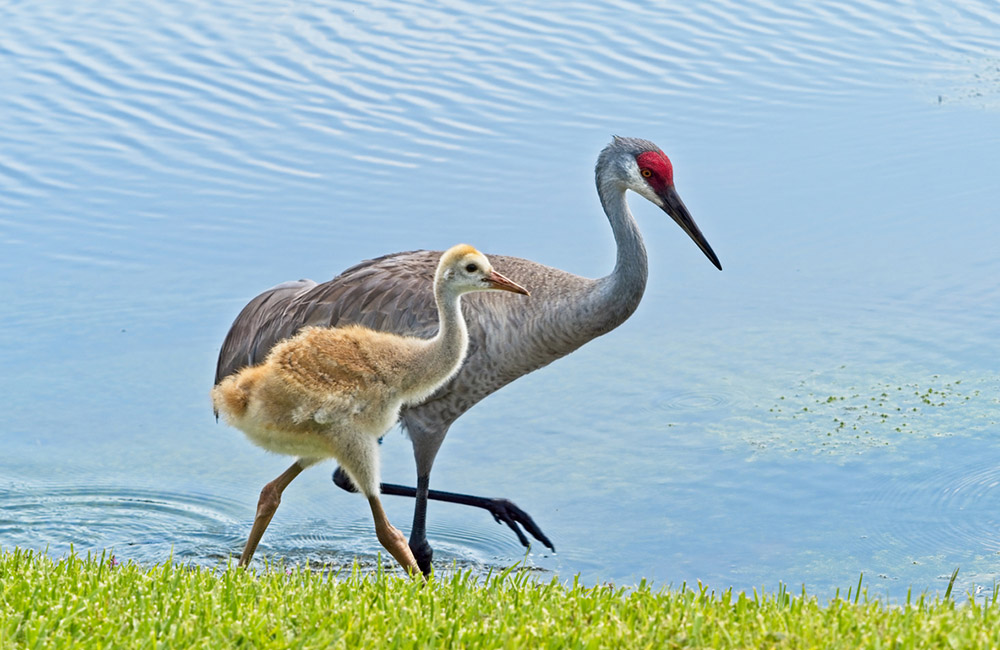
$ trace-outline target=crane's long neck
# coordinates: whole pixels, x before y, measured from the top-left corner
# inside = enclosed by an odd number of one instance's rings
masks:
[[[616,263],[612,273],[597,281],[588,301],[591,308],[603,315],[608,331],[620,324],[634,312],[643,296],[648,276],[648,266],[647,255],[638,226],[628,207],[624,187],[599,175],[597,179],[598,191],[602,205],[612,228],[616,244]]]

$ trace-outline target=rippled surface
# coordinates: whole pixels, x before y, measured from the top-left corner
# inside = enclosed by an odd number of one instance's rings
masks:
[[[263,288],[297,277],[327,278],[358,260],[396,250],[446,247],[460,240],[596,277],[610,270],[614,250],[593,189],[593,160],[612,132],[650,138],[672,155],[679,191],[725,265],[719,274],[657,210],[632,197],[651,254],[650,285],[637,315],[613,333],[496,394],[456,423],[434,467],[433,488],[509,497],[534,515],[560,552],[533,551],[527,561],[541,570],[597,581],[705,582],[716,588],[802,583],[819,594],[854,585],[860,572],[877,591],[941,590],[957,565],[962,588],[991,582],[999,575],[1000,283],[997,158],[1000,135],[1000,13],[992,2],[821,2],[798,8],[765,2],[656,5],[549,3],[544,8],[495,3],[144,2],[9,2],[0,7],[0,251],[0,384],[6,407],[0,426],[0,547],[48,548],[51,554],[113,548],[119,557],[154,563],[171,555],[213,567],[241,549],[260,487],[287,466],[212,420],[207,396],[218,346],[238,308]],[[364,502],[332,487],[327,466],[306,473],[292,485],[260,549],[271,557],[332,564],[371,563],[379,550]],[[506,566],[524,555],[514,536],[484,513],[432,502],[428,530],[439,565]],[[384,444],[386,480],[412,482],[410,445],[395,433]],[[390,518],[407,530],[412,503],[387,498]]]

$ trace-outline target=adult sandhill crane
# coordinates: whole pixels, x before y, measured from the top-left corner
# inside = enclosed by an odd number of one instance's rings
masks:
[[[306,468],[325,458],[335,458],[354,484],[369,500],[379,541],[404,568],[414,574],[420,569],[402,534],[390,524],[379,499],[379,439],[397,422],[401,406],[421,403],[458,371],[468,348],[468,330],[459,304],[463,294],[480,291],[509,291],[528,295],[525,289],[493,270],[487,258],[469,245],[457,245],[442,255],[434,276],[433,291],[440,328],[432,338],[418,338],[372,330],[359,325],[339,327],[310,327],[274,346],[262,364],[246,367],[223,380],[211,390],[214,407],[229,423],[245,432],[251,441],[268,450],[298,457],[291,467],[261,490],[255,521],[238,565],[248,565],[287,485]]]
[[[498,271],[517,278],[531,288],[532,298],[516,305],[487,294],[469,296],[463,307],[469,323],[470,349],[464,365],[452,380],[425,401],[402,409],[400,422],[412,441],[417,471],[417,488],[382,483],[381,493],[416,497],[409,544],[423,572],[429,572],[433,551],[426,538],[426,510],[428,498],[482,507],[513,530],[523,545],[530,545],[519,525],[548,547],[555,548],[529,515],[507,499],[482,497],[429,490],[429,478],[434,459],[451,425],[469,408],[504,385],[567,354],[624,322],[637,309],[647,282],[647,255],[639,230],[626,202],[626,190],[631,190],[666,211],[720,271],[722,266],[674,188],[672,164],[662,150],[650,141],[616,136],[600,153],[595,170],[597,190],[614,235],[618,254],[613,271],[602,279],[588,279],[525,259],[489,255]],[[216,383],[244,366],[260,362],[273,345],[308,325],[339,325],[356,322],[375,329],[426,337],[437,329],[431,285],[438,252],[413,250],[364,261],[322,285],[309,280],[283,283],[254,298],[235,319],[219,354]],[[345,490],[352,486],[339,467],[333,480]]]

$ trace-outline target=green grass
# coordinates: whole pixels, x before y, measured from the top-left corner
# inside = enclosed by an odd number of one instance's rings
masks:
[[[977,648],[1000,647],[1000,613],[996,591],[987,600],[955,602],[950,596],[914,598],[898,606],[886,606],[855,587],[823,604],[815,597],[779,588],[775,593],[715,593],[702,586],[654,590],[643,584],[630,589],[539,581],[524,571],[477,577],[465,572],[441,577],[427,584],[385,574],[329,576],[320,571],[275,569],[258,573],[228,569],[212,570],[167,563],[150,567],[129,563],[112,566],[107,557],[53,559],[38,553],[15,550],[0,553],[0,648],[391,648],[402,647],[477,648]]]

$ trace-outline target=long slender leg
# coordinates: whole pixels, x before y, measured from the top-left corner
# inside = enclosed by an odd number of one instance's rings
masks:
[[[409,546],[422,572],[426,575],[430,575],[433,555],[433,549],[427,539],[426,532],[426,524],[427,504],[429,493],[429,474],[418,476],[415,494],[415,503],[413,521],[409,542]]]
[[[472,506],[484,509],[490,512],[496,521],[508,525],[517,536],[520,542],[527,548],[531,543],[520,529],[519,524],[536,539],[555,552],[553,544],[528,513],[506,498],[492,498],[428,489],[427,499]],[[418,477],[418,488],[392,484],[380,483],[380,494],[418,498],[418,502],[415,508],[414,531],[417,527],[417,518],[421,513],[418,495],[419,491],[420,477]],[[350,492],[357,491],[344,471],[339,467],[333,474],[333,481],[339,487]],[[413,537],[411,533],[411,546],[419,560],[418,550],[412,546]],[[426,516],[426,505],[423,505],[423,515]]]
[[[349,451],[338,456],[347,483],[361,491],[367,497],[372,513],[377,537],[382,546],[411,574],[419,573],[419,568],[402,533],[390,524],[379,498],[379,452],[377,439],[363,434],[359,434],[349,441],[345,435],[340,438],[344,449]]]
[[[238,566],[243,567],[247,566],[252,558],[259,542],[263,534],[270,522],[281,500],[281,496],[285,488],[306,468],[298,459],[288,469],[275,479],[265,485],[260,494],[257,510],[252,529],[245,547],[240,558]]]
[[[419,575],[420,569],[407,543],[404,535],[390,523],[377,494],[372,494],[368,498],[374,521],[377,538],[384,548],[412,575]]]

